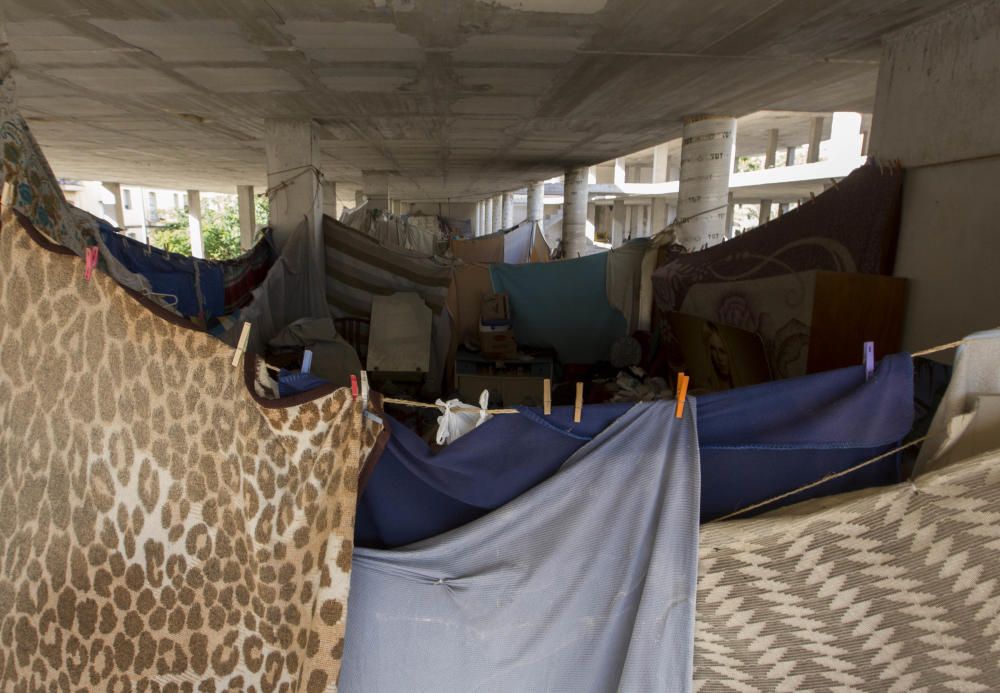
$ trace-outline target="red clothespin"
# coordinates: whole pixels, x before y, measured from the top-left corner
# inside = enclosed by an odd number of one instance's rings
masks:
[[[352,398],[356,400],[359,395],[359,388],[358,379],[356,375],[352,374],[350,377],[351,385]]]
[[[865,368],[865,375],[866,381],[870,381],[873,376],[875,365],[875,349],[873,341],[865,341],[863,348],[863,364]]]
[[[91,279],[93,272],[96,268],[98,263],[99,250],[97,246],[88,246],[85,250],[85,279],[88,283]]]
[[[676,418],[682,418],[688,387],[688,385],[690,378],[682,372],[679,372],[677,380],[677,390],[675,414]]]

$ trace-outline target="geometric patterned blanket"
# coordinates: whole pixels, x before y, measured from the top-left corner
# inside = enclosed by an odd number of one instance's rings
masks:
[[[811,501],[750,520],[704,525],[701,534],[695,646],[695,691],[1000,691],[1000,452],[996,450],[922,476],[903,484]]]
[[[85,282],[83,261],[66,248],[49,243],[5,208],[0,223],[0,690],[323,690],[335,687],[343,648],[359,471],[382,429],[362,416],[360,400],[331,387],[296,398],[265,401],[254,391],[255,356],[247,354],[243,368],[232,368],[233,348],[124,289],[101,271]]]

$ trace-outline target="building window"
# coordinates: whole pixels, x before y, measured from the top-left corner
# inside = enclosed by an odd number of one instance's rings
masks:
[[[123,201],[123,208],[126,210],[132,210],[132,204],[131,191],[127,189],[122,189]]]
[[[148,192],[148,220],[155,222],[159,220],[157,205],[156,192]]]

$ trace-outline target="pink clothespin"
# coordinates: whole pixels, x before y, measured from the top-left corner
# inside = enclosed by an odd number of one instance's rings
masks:
[[[89,282],[96,267],[98,262],[99,250],[97,246],[90,246],[85,249],[85,280]]]
[[[865,375],[866,381],[870,380],[873,376],[875,365],[875,349],[873,341],[868,341],[864,343],[863,352],[863,362],[865,369]]]
[[[352,374],[350,377],[351,385],[352,398],[356,400],[359,394],[359,390],[358,379],[356,375]]]

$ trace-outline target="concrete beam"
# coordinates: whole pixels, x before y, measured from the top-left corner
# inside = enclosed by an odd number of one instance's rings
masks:
[[[256,232],[255,202],[253,185],[239,185],[237,188],[237,198],[240,227],[241,247],[244,251],[249,250],[253,245]]]
[[[200,192],[195,190],[187,190],[188,202],[188,214],[189,234],[192,256],[196,258],[205,258],[202,225],[202,212],[201,207]]]
[[[285,119],[265,119],[264,124],[265,146],[268,174],[269,206],[269,224],[273,228],[276,245],[281,249],[289,237],[305,219],[311,238],[318,270],[322,270],[323,256],[322,225],[323,198],[318,167],[321,160],[318,134],[313,120]]]

